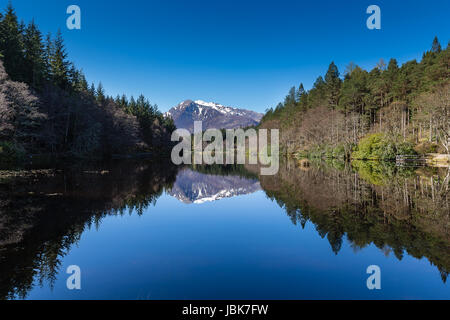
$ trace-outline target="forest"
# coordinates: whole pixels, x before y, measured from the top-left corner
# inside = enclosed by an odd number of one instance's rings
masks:
[[[330,64],[325,76],[318,76],[311,90],[305,91],[303,84],[291,88],[285,99],[274,108],[267,109],[260,128],[280,128],[281,134],[280,141],[284,152],[306,157],[372,160],[386,160],[395,159],[397,155],[420,155],[436,153],[449,154],[450,142],[450,50],[448,45],[444,50],[436,36],[430,50],[425,52],[420,62],[415,60],[409,61],[400,66],[395,58],[386,63],[382,58],[371,71],[366,71],[352,62],[347,66],[342,76],[334,62]]]
[[[114,97],[106,95],[102,83],[89,85],[82,70],[76,67],[69,59],[62,35],[60,31],[55,34],[43,35],[34,21],[27,24],[19,21],[13,7],[10,3],[4,12],[0,14],[0,163],[17,163],[26,158],[36,155],[46,155],[69,158],[106,158],[116,154],[166,152],[170,142],[170,136],[175,127],[172,120],[164,117],[156,105],[152,104],[142,95],[136,99],[125,95]]]

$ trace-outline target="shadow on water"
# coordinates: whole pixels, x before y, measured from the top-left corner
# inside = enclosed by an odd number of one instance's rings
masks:
[[[393,253],[400,261],[406,253],[416,258],[426,257],[439,271],[445,283],[450,269],[450,242],[449,169],[416,168],[401,168],[379,163],[355,163],[351,166],[344,163],[313,164],[289,161],[282,165],[278,174],[274,176],[258,176],[259,168],[250,166],[216,166],[176,167],[165,161],[118,161],[106,164],[72,167],[55,170],[44,170],[16,172],[3,172],[0,179],[0,299],[25,298],[35,284],[54,283],[59,272],[63,258],[80,239],[84,231],[99,226],[103,218],[110,215],[143,214],[165,192],[186,203],[200,203],[254,192],[261,189],[286,212],[293,223],[302,227],[308,222],[313,223],[322,238],[327,238],[334,253],[338,254],[346,237],[356,252],[373,243],[387,255]]]

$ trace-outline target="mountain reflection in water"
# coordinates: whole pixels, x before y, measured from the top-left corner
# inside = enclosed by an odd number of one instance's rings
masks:
[[[189,203],[201,204],[205,202],[215,201],[226,198],[253,193],[261,189],[258,179],[245,178],[238,175],[222,176],[209,174],[198,172],[188,168],[185,168],[179,171],[174,185],[170,193],[173,196],[184,203],[191,204]]]
[[[83,234],[99,227],[104,219],[114,216],[150,214],[161,195],[173,197],[186,204],[209,205],[219,208],[223,200],[217,200],[263,192],[283,210],[294,224],[304,228],[308,221],[312,223],[320,237],[328,239],[332,252],[339,255],[344,241],[348,241],[356,253],[373,244],[387,256],[394,255],[399,261],[408,256],[418,259],[426,258],[439,273],[445,287],[450,267],[450,227],[449,172],[447,168],[399,168],[378,163],[356,163],[351,166],[337,163],[310,165],[289,161],[283,164],[277,176],[258,176],[258,168],[250,166],[212,166],[180,167],[165,165],[167,161],[143,162],[127,161],[42,171],[5,172],[0,179],[0,299],[26,298],[37,286],[53,286],[58,278],[66,276],[62,266],[65,258],[81,240]],[[245,210],[233,206],[234,211]],[[233,205],[228,202],[222,205]]]

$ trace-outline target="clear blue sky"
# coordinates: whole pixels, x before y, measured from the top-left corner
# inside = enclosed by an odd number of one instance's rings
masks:
[[[365,68],[372,68],[380,58],[388,59],[395,56],[400,62],[421,57],[422,53],[430,48],[433,38],[436,34],[445,48],[450,37],[450,0],[346,0],[284,1],[211,0],[157,1],[132,0],[122,1],[100,0],[12,0],[18,16],[27,22],[34,18],[44,33],[61,28],[71,60],[83,69],[90,82],[102,82],[108,94],[146,95],[164,111],[186,99],[200,99],[260,111],[273,106],[283,99],[289,88],[302,82],[308,90],[316,78],[325,73],[330,62],[334,60],[342,73],[350,60]],[[66,8],[72,4],[80,5],[82,13],[82,31],[66,29]],[[382,30],[368,30],[366,8],[373,3],[381,7]],[[7,1],[1,0],[2,8],[6,7]]]

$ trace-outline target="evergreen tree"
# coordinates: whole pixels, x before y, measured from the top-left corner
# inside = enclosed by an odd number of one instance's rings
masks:
[[[397,78],[399,74],[399,69],[398,64],[396,59],[392,58],[389,62],[386,72],[383,73],[384,79],[385,79],[388,93],[388,102],[392,102],[395,97],[395,96],[392,90]]]
[[[319,76],[316,80],[313,85],[313,88],[319,90],[323,89],[325,85],[325,82],[322,76]]]
[[[286,96],[284,104],[285,106],[290,105],[292,105],[296,103],[296,88],[294,87],[292,87],[289,91],[288,95]]]
[[[305,89],[304,88],[303,83],[301,83],[298,90],[296,94],[296,102],[299,103],[300,103],[302,97],[305,93]]]
[[[317,107],[326,104],[326,84],[322,76],[319,76],[314,83],[313,86],[308,95],[308,99],[309,105],[308,107]]]
[[[84,75],[82,71],[77,69],[73,63],[71,63],[68,75],[69,75],[69,81],[71,85],[72,90],[77,93],[86,92],[88,91],[88,84]]]
[[[24,68],[23,45],[23,39],[21,31],[21,27],[18,22],[17,17],[11,3],[9,3],[4,16],[0,23],[0,53],[2,54],[6,71],[13,80],[24,81],[24,73],[23,75]]]
[[[123,94],[120,100],[120,104],[122,108],[124,108],[129,114],[128,105],[128,100],[125,94]]]
[[[132,95],[128,104],[128,110],[130,111],[127,111],[131,114],[135,115],[136,103],[136,101],[134,97]]]
[[[53,55],[54,50],[52,38],[51,33],[48,33],[45,39],[44,50],[43,54],[44,64],[44,78],[47,82],[52,80],[51,67],[51,58]]]
[[[327,88],[327,98],[328,106],[334,109],[337,107],[339,100],[339,95],[341,84],[341,80],[339,77],[340,75],[337,66],[336,66],[333,61],[329,66],[328,70],[325,76],[325,80]]]
[[[437,37],[438,36],[436,36],[433,41],[432,46],[432,50],[430,50],[434,53],[440,53],[442,50],[441,44],[440,43]]]
[[[99,104],[102,105],[104,104],[106,100],[105,93],[102,83],[100,82],[98,85],[96,92],[96,99]]]
[[[25,81],[29,84],[35,89],[40,87],[45,76],[45,65],[44,54],[45,50],[42,41],[42,36],[33,20],[25,30],[24,37],[24,60],[25,68],[27,71],[25,78]]]
[[[80,70],[78,72],[78,76],[77,85],[76,87],[78,92],[88,92],[89,88],[88,87],[88,83],[84,74],[82,70]]]
[[[96,96],[96,92],[95,85],[96,84],[92,83],[89,89],[89,93],[92,98],[95,98]]]
[[[63,89],[68,88],[69,82],[69,66],[70,64],[67,60],[67,54],[65,48],[64,43],[61,32],[62,31],[58,31],[56,38],[53,43],[52,54],[50,58],[51,75],[54,83],[56,85]]]
[[[345,79],[342,86],[340,105],[342,109],[346,112],[355,112],[361,114],[365,114],[366,110],[367,99],[369,92],[367,85],[368,73],[364,70],[357,66],[353,71],[350,76]]]

